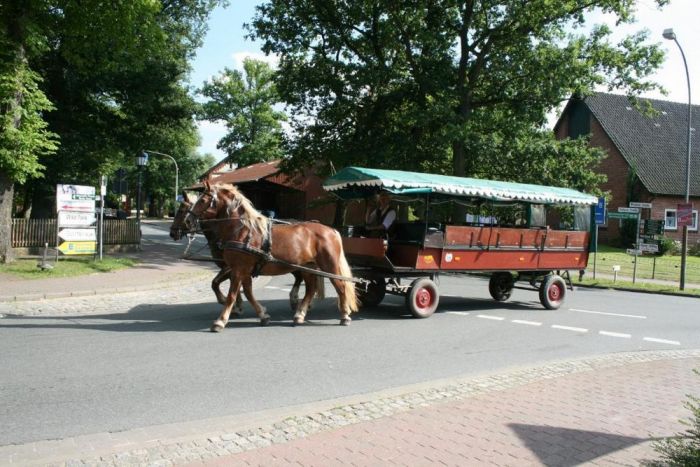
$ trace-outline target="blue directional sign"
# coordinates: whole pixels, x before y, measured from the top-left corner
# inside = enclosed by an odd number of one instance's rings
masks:
[[[599,197],[597,204],[595,208],[595,223],[599,225],[605,224],[606,201],[604,197]]]

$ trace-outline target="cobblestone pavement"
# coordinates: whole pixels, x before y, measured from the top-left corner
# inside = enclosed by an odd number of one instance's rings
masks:
[[[683,430],[678,420],[690,414],[681,406],[686,394],[700,392],[700,383],[691,370],[700,366],[700,350],[625,353],[519,369],[504,373],[436,382],[249,415],[242,418],[217,419],[53,441],[0,447],[0,465],[174,465],[178,464],[213,465],[543,465],[638,465],[641,460],[655,457],[650,441]]]

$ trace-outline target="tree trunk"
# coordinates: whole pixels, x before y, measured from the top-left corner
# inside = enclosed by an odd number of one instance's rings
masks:
[[[12,210],[14,191],[14,183],[5,172],[0,171],[0,263],[8,263],[14,261],[14,255],[11,242],[12,220]]]

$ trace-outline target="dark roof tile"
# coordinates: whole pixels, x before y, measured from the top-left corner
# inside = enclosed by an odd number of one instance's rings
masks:
[[[632,105],[626,96],[606,93],[597,93],[584,99],[585,103],[624,157],[631,166],[635,167],[640,180],[651,193],[658,194],[685,196],[686,186],[687,134],[687,104],[651,99],[642,99],[650,102],[659,113],[652,117],[644,115]],[[697,137],[697,130],[691,133],[691,158],[690,169],[691,177],[690,190],[691,196],[700,196],[700,141]],[[700,128],[700,106],[694,105],[692,111],[692,128]]]

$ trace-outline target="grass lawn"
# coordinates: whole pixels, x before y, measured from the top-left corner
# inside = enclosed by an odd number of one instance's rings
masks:
[[[130,267],[137,263],[135,260],[126,258],[105,258],[101,261],[90,258],[61,258],[58,262],[50,261],[54,268],[49,270],[43,270],[36,266],[40,260],[34,259],[21,259],[9,264],[0,264],[0,273],[5,273],[26,279],[38,279],[50,277],[68,277],[77,276],[101,272],[108,272]]]
[[[638,257],[636,277],[640,279],[656,279],[674,281],[679,281],[681,256],[651,256],[645,255]],[[613,265],[620,265],[619,276],[632,277],[633,273],[635,257],[627,254],[625,250],[601,245],[598,252],[590,254],[588,263],[587,276],[591,278],[594,261],[594,255],[596,255],[596,273],[613,274]],[[700,284],[700,257],[688,255],[687,259],[686,276],[686,284]]]

